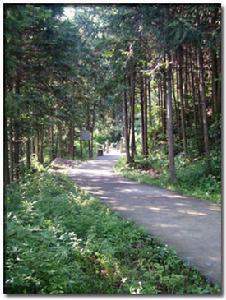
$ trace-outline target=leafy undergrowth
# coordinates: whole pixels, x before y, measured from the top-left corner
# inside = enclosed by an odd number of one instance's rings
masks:
[[[116,172],[130,179],[135,180],[139,182],[157,186],[169,189],[173,191],[181,192],[185,195],[207,200],[217,203],[221,203],[221,185],[220,178],[216,175],[212,174],[206,175],[206,162],[203,160],[192,163],[188,161],[183,161],[181,158],[180,163],[178,157],[176,161],[177,177],[177,181],[174,183],[170,181],[167,169],[167,159],[158,159],[158,163],[154,160],[143,159],[137,160],[132,164],[126,164],[126,160],[124,156],[117,161],[117,162],[114,168]]]
[[[112,212],[97,199],[77,188],[72,181],[63,175],[43,173],[27,178],[25,183],[16,183],[9,185],[7,193],[7,211],[5,277],[5,292],[11,294],[165,294],[220,294],[220,289],[206,281],[197,271],[190,268],[177,258],[175,251],[164,245],[130,221],[121,219],[118,215]]]

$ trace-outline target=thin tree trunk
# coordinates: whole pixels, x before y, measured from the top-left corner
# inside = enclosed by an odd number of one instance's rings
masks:
[[[4,116],[4,186],[5,186],[10,183],[10,178],[9,161],[9,155],[8,138],[8,133],[7,118],[8,117]]]
[[[210,158],[209,142],[208,131],[207,121],[206,104],[205,86],[204,77],[204,71],[203,60],[202,51],[200,47],[198,50],[198,57],[200,72],[200,88],[201,100],[202,118],[203,129],[204,137],[204,144],[205,152],[207,159],[208,164],[209,172],[211,171]]]
[[[68,133],[69,143],[68,147],[69,145],[68,149],[71,159],[74,160],[74,127],[73,122],[71,122],[69,128]]]
[[[168,69],[166,74],[167,92],[167,99],[166,97],[167,103],[167,134],[168,138],[169,156],[169,168],[170,178],[172,182],[176,181],[176,174],[174,158],[174,146],[173,127],[173,113],[172,96],[172,92],[171,79],[172,75],[171,58],[169,53],[167,58],[169,63]]]
[[[213,112],[214,114],[217,113],[217,86],[216,82],[217,74],[217,68],[216,53],[213,48],[212,50],[211,48],[211,54],[212,70],[212,94],[213,108]]]
[[[158,99],[159,113],[159,124],[161,124],[161,101],[162,103],[161,98],[161,82],[159,79],[158,84]]]
[[[178,57],[179,69],[178,68],[179,89],[181,104],[181,125],[182,133],[183,149],[185,156],[187,152],[187,142],[185,128],[185,120],[184,103],[183,85],[183,50],[180,46],[178,53]]]
[[[149,118],[149,125],[151,128],[152,122],[151,115],[152,111],[151,108],[151,77],[148,82],[148,104]]]
[[[91,104],[87,103],[87,111],[86,126],[86,130],[90,132],[91,130],[90,131],[91,125],[91,121],[90,117],[91,119],[90,105]],[[91,143],[89,139],[88,144],[88,154],[90,160],[92,156],[91,149]]]
[[[144,85],[144,140],[145,144],[144,145],[145,154],[143,155],[147,156],[148,154],[148,149],[147,136],[148,138],[147,129],[147,117],[148,113],[147,108],[147,78],[145,78]]]
[[[63,135],[62,129],[62,125],[60,124],[58,124],[58,149],[57,156],[62,157],[63,155],[63,144],[62,137],[63,139],[62,135]]]
[[[144,96],[144,84],[143,79],[141,74],[140,79],[140,98],[141,114],[141,133],[142,149],[142,155],[146,156],[145,145],[145,120],[144,101],[145,103]]]
[[[29,170],[31,166],[31,148],[30,141],[30,137],[27,137],[26,144],[26,168]]]
[[[34,154],[35,152],[35,146],[34,137],[35,136],[31,137],[31,154]]]
[[[94,102],[93,108],[92,121],[91,136],[91,155],[92,159],[94,155],[94,151],[93,138],[93,133],[95,128],[96,118],[96,105]]]
[[[44,142],[44,130],[45,129],[41,128],[39,130],[39,138],[38,142],[39,146],[38,149],[39,147],[38,158],[39,156],[39,161],[42,165],[44,162],[44,157],[43,153],[44,149],[43,150]]]
[[[125,91],[124,90],[123,107],[124,123],[124,133],[126,148],[126,156],[127,162],[128,164],[131,160],[129,148],[129,143],[128,126],[128,113],[127,108],[128,110],[127,105],[127,92]]]
[[[55,152],[54,137],[54,124],[51,124],[50,131],[50,136],[51,142],[50,140],[51,144],[51,149],[50,156],[51,154],[51,159],[52,161],[55,157]]]
[[[36,133],[34,140],[35,150],[35,154],[38,161],[39,159],[39,130],[37,130]]]
[[[176,122],[177,126],[178,129],[180,125],[178,124],[180,124],[179,113],[178,107],[176,99],[175,90],[175,86],[173,72],[171,72],[172,74],[171,83],[172,81],[172,89],[173,101],[175,113]]]
[[[133,72],[130,77],[130,81],[131,95],[130,99],[131,99],[130,105],[131,107],[131,161],[134,161],[134,156],[136,152],[135,134],[135,99],[135,73]]]
[[[185,121],[184,119],[185,125],[185,130],[191,125],[190,122],[190,116],[189,111],[190,113],[189,106],[188,96],[189,94],[189,81],[188,64],[188,50],[186,46],[185,45],[184,51],[185,55],[185,59],[184,76],[184,109]],[[187,139],[188,137],[186,135],[186,147],[187,145]],[[189,136],[189,131],[185,134]]]
[[[163,134],[166,135],[167,128],[166,119],[166,108],[167,98],[166,100],[167,96],[167,84],[166,86],[167,78],[166,71],[164,71],[163,74],[163,90],[164,94],[163,99],[163,111],[162,115],[163,129]]]
[[[18,180],[20,176],[19,163],[20,151],[19,142],[19,138],[18,125],[16,124],[14,124],[14,135],[15,133],[14,138],[14,160],[15,172],[15,176],[17,180]]]
[[[148,83],[148,107],[149,123],[149,127],[150,129],[148,135],[150,142],[149,144],[151,148],[152,142],[152,137],[150,132],[152,125],[152,112],[151,97],[151,78],[149,78]],[[149,151],[151,150],[149,149],[148,149]]]
[[[216,109],[217,107],[217,113],[220,114],[221,112],[221,58],[219,57],[216,62],[217,64],[217,72],[218,76],[217,85],[217,91],[216,91],[217,93],[216,98],[217,104]],[[220,51],[220,55],[221,57],[221,53]]]
[[[199,133],[198,129],[199,125],[198,124],[197,109],[196,100],[197,102],[195,88],[194,76],[194,72],[192,62],[192,52],[191,54],[191,87],[192,91],[193,107],[193,115],[194,119],[196,136],[197,148],[198,149],[200,148],[199,137]]]
[[[13,146],[13,122],[12,118],[10,118],[10,122],[9,127],[10,127],[9,132],[9,151],[10,167],[10,181],[12,182],[14,179],[14,163]]]

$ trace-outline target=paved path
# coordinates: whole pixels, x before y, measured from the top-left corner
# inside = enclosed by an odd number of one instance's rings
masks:
[[[119,213],[124,217],[133,219],[136,223],[141,225],[146,228],[148,232],[159,237],[161,241],[175,248],[179,256],[196,268],[211,281],[221,283],[221,211],[219,206],[209,202],[186,197],[174,192],[163,189],[142,184],[129,180],[115,174],[112,169],[113,165],[120,156],[116,152],[100,157],[96,160],[89,161],[83,164],[78,168],[72,170],[70,175],[74,181],[84,188],[100,198],[104,203]]]

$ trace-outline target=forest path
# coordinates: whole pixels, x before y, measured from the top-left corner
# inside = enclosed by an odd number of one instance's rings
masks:
[[[98,158],[84,163],[77,168],[71,169],[70,176],[78,185],[101,199],[105,204],[125,218],[129,218],[133,220],[139,225],[141,225],[151,234],[158,237],[162,242],[174,247],[179,257],[198,269],[205,277],[211,281],[221,284],[221,207],[210,202],[183,196],[178,193],[156,187],[138,183],[115,174],[112,168],[120,155],[115,151]]]

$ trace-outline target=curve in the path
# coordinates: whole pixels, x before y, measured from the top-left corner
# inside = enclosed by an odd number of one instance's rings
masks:
[[[196,268],[211,281],[221,284],[221,210],[218,205],[205,201],[183,196],[177,193],[160,188],[134,182],[117,175],[113,172],[112,167],[120,156],[115,152],[84,163],[78,168],[72,170],[70,176],[76,183],[101,199],[108,206],[119,213],[124,217],[133,219],[138,224],[146,228],[148,232],[160,238],[161,241],[168,244],[176,249],[178,255],[185,261]]]

